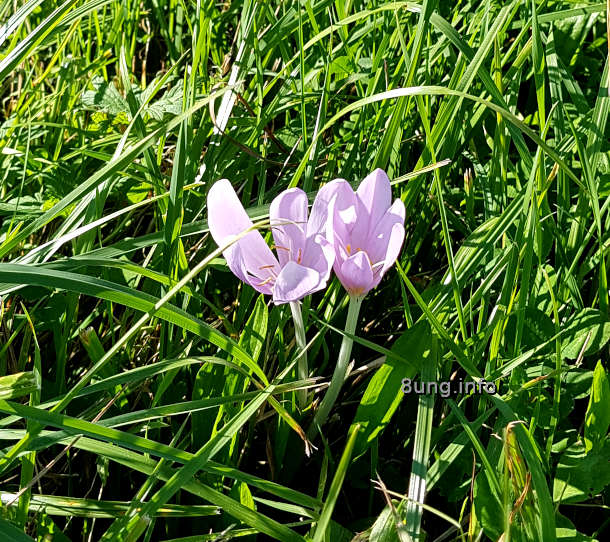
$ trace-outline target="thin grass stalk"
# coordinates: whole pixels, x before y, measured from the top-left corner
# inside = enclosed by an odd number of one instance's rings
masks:
[[[423,511],[421,504],[423,504],[426,492],[427,471],[433,418],[434,394],[422,394],[419,398],[418,412],[416,426],[412,465],[408,491],[408,501],[406,511],[406,522],[408,533],[414,542],[418,542],[420,538],[420,530]],[[432,344],[433,351],[432,358],[432,363],[427,363],[422,367],[421,378],[424,385],[428,382],[436,382],[437,342],[436,334],[432,336]]]

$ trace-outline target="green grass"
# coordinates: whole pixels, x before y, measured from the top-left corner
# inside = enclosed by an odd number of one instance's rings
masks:
[[[263,540],[298,541],[602,541],[610,536],[610,385],[608,377],[610,326],[608,276],[610,241],[610,76],[606,3],[560,1],[356,2],[345,1],[233,2],[102,0],[0,0],[0,532],[2,540],[143,541]],[[206,192],[215,180],[229,178],[262,234],[268,234],[268,203],[285,188],[299,186],[313,198],[322,184],[340,176],[355,185],[375,167],[386,169],[407,210],[405,243],[397,264],[364,300],[353,338],[352,370],[319,433],[306,436],[337,362],[349,301],[337,279],[302,304],[305,338],[295,333],[290,306],[276,306],[233,277],[207,230]],[[482,378],[497,385],[497,395],[416,396],[401,393],[402,378],[459,382]],[[306,379],[297,369],[304,347],[310,369]]]

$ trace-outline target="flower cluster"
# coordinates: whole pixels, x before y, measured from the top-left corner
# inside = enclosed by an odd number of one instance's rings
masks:
[[[228,265],[235,275],[261,293],[272,295],[275,304],[294,302],[325,287],[332,268],[351,297],[361,297],[378,285],[384,275],[398,257],[404,238],[405,206],[399,198],[392,203],[390,182],[384,170],[376,169],[363,180],[355,192],[346,180],[337,179],[328,183],[318,192],[309,214],[307,195],[299,188],[287,189],[274,199],[270,207],[270,221],[277,258],[273,253],[246,213],[230,182],[225,179],[215,182],[208,194],[208,224],[211,235],[219,246],[225,246],[239,234],[252,229],[222,252]]]

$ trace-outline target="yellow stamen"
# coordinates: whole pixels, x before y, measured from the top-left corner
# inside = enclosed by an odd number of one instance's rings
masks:
[[[346,248],[347,254],[351,256],[351,244],[347,244]]]
[[[301,250],[299,247],[297,258],[297,263],[299,264],[301,263],[302,255]]]

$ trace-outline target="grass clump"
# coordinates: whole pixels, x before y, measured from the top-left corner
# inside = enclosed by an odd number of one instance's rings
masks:
[[[610,324],[607,278],[610,192],[608,14],[607,3],[535,2],[226,2],[81,0],[0,2],[0,475],[2,540],[281,540],[391,540],[594,541],[608,538],[610,387],[607,371]],[[286,188],[299,187],[313,200],[321,187],[338,176],[355,185],[376,167],[388,171],[394,196],[404,201],[406,238],[397,263],[363,300],[353,338],[351,371],[317,433],[309,430],[337,361],[349,299],[336,278],[301,304],[305,339],[295,330],[289,305],[275,305],[233,276],[208,230],[206,196],[214,181],[228,177],[252,220],[268,236],[269,202]],[[417,382],[453,382],[451,396],[404,394],[400,388],[405,377]],[[456,392],[457,382],[495,382],[497,394]],[[309,376],[298,381],[296,366],[305,344]]]

